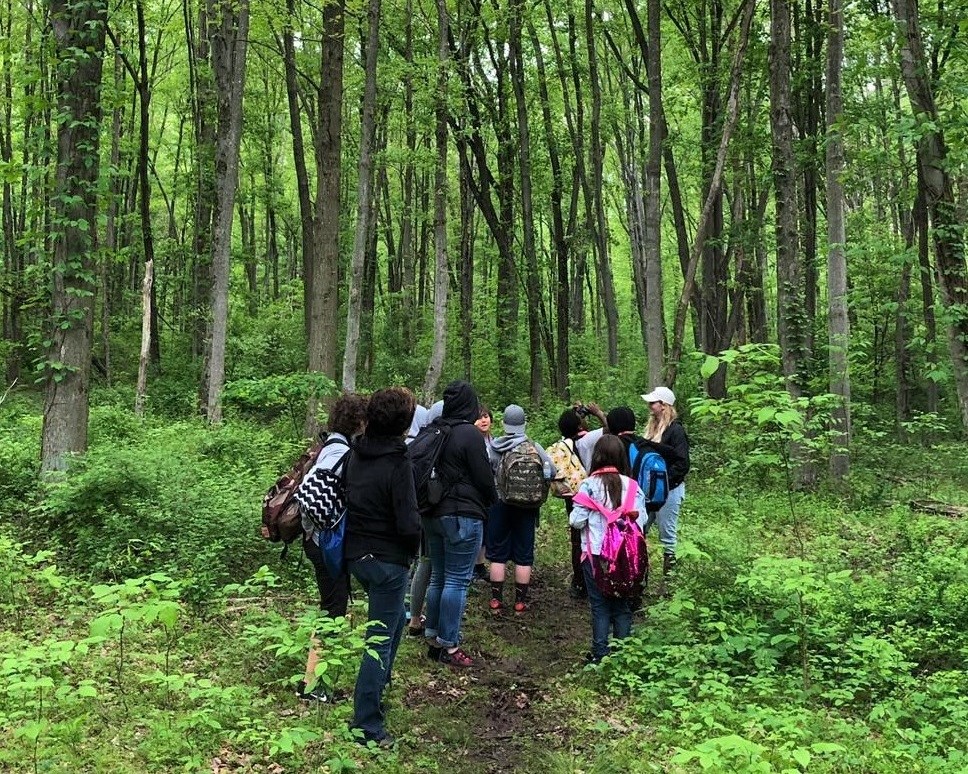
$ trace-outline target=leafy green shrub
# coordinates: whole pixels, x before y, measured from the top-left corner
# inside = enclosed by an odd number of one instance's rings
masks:
[[[281,470],[289,465],[294,450],[278,443],[268,431],[238,426],[208,430],[200,423],[181,422],[161,427],[142,426],[141,434],[124,446],[108,443],[94,447],[74,464],[65,480],[52,486],[41,510],[44,522],[73,565],[109,579],[130,577],[161,570],[188,578],[197,595],[261,563],[264,549],[257,533],[261,496]]]

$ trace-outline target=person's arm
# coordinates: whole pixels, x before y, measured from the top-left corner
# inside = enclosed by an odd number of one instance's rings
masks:
[[[603,434],[602,428],[589,432],[575,441],[575,448],[581,462],[586,471],[590,471],[592,457],[595,445]]]
[[[606,415],[596,402],[590,402],[584,405],[590,415],[596,417],[600,423],[603,429],[607,429],[607,422]]]
[[[470,481],[482,496],[482,502],[485,508],[497,501],[498,496],[494,480],[494,475],[489,457],[493,450],[484,441],[478,430],[472,425],[468,425],[479,438],[479,443],[469,443],[463,447],[466,454],[466,460]],[[458,428],[454,428],[454,432],[459,432]]]
[[[592,510],[577,503],[573,503],[572,511],[569,516],[569,524],[572,528],[579,529],[586,529]],[[594,496],[592,492],[590,484],[586,481],[581,484],[578,492],[582,492],[590,497]]]
[[[397,534],[409,550],[411,554],[416,555],[419,550],[421,526],[421,521],[419,515],[411,462],[409,457],[404,456],[399,464],[394,468],[391,478],[391,495],[394,519]]]
[[[683,482],[690,469],[689,442],[684,427],[678,422],[674,422],[663,435],[663,446],[672,449],[671,459],[662,454],[666,460],[669,477],[670,488],[674,488]]]

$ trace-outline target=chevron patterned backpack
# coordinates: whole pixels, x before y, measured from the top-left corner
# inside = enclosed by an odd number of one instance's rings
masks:
[[[303,514],[310,520],[317,531],[322,532],[333,530],[343,518],[346,508],[344,477],[347,458],[350,452],[348,445],[347,450],[331,468],[316,467],[303,480],[294,494]],[[347,444],[340,438],[333,438],[326,441],[322,448],[335,444]]]

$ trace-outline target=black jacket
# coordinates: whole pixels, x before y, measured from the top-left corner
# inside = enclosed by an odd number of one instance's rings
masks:
[[[435,517],[456,513],[484,520],[491,504],[497,500],[497,493],[483,435],[473,423],[479,418],[480,408],[478,397],[471,384],[464,381],[454,381],[444,391],[444,403],[441,421],[451,425],[452,429],[437,464],[438,473],[445,485],[445,495],[431,515]]]
[[[419,550],[420,526],[411,465],[403,438],[384,438],[363,436],[354,442],[346,470],[347,520],[344,542],[346,560],[353,560],[369,554],[382,561],[408,566]]]
[[[654,442],[643,439],[643,444],[653,449],[661,455],[665,461],[667,466],[670,490],[675,488],[683,482],[690,469],[689,442],[686,432],[680,421],[676,418],[662,434],[661,442]]]

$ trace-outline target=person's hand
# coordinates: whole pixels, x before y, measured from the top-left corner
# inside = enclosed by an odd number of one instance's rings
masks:
[[[604,424],[605,420],[605,415],[601,408],[599,407],[597,403],[591,402],[585,404],[586,408]]]

